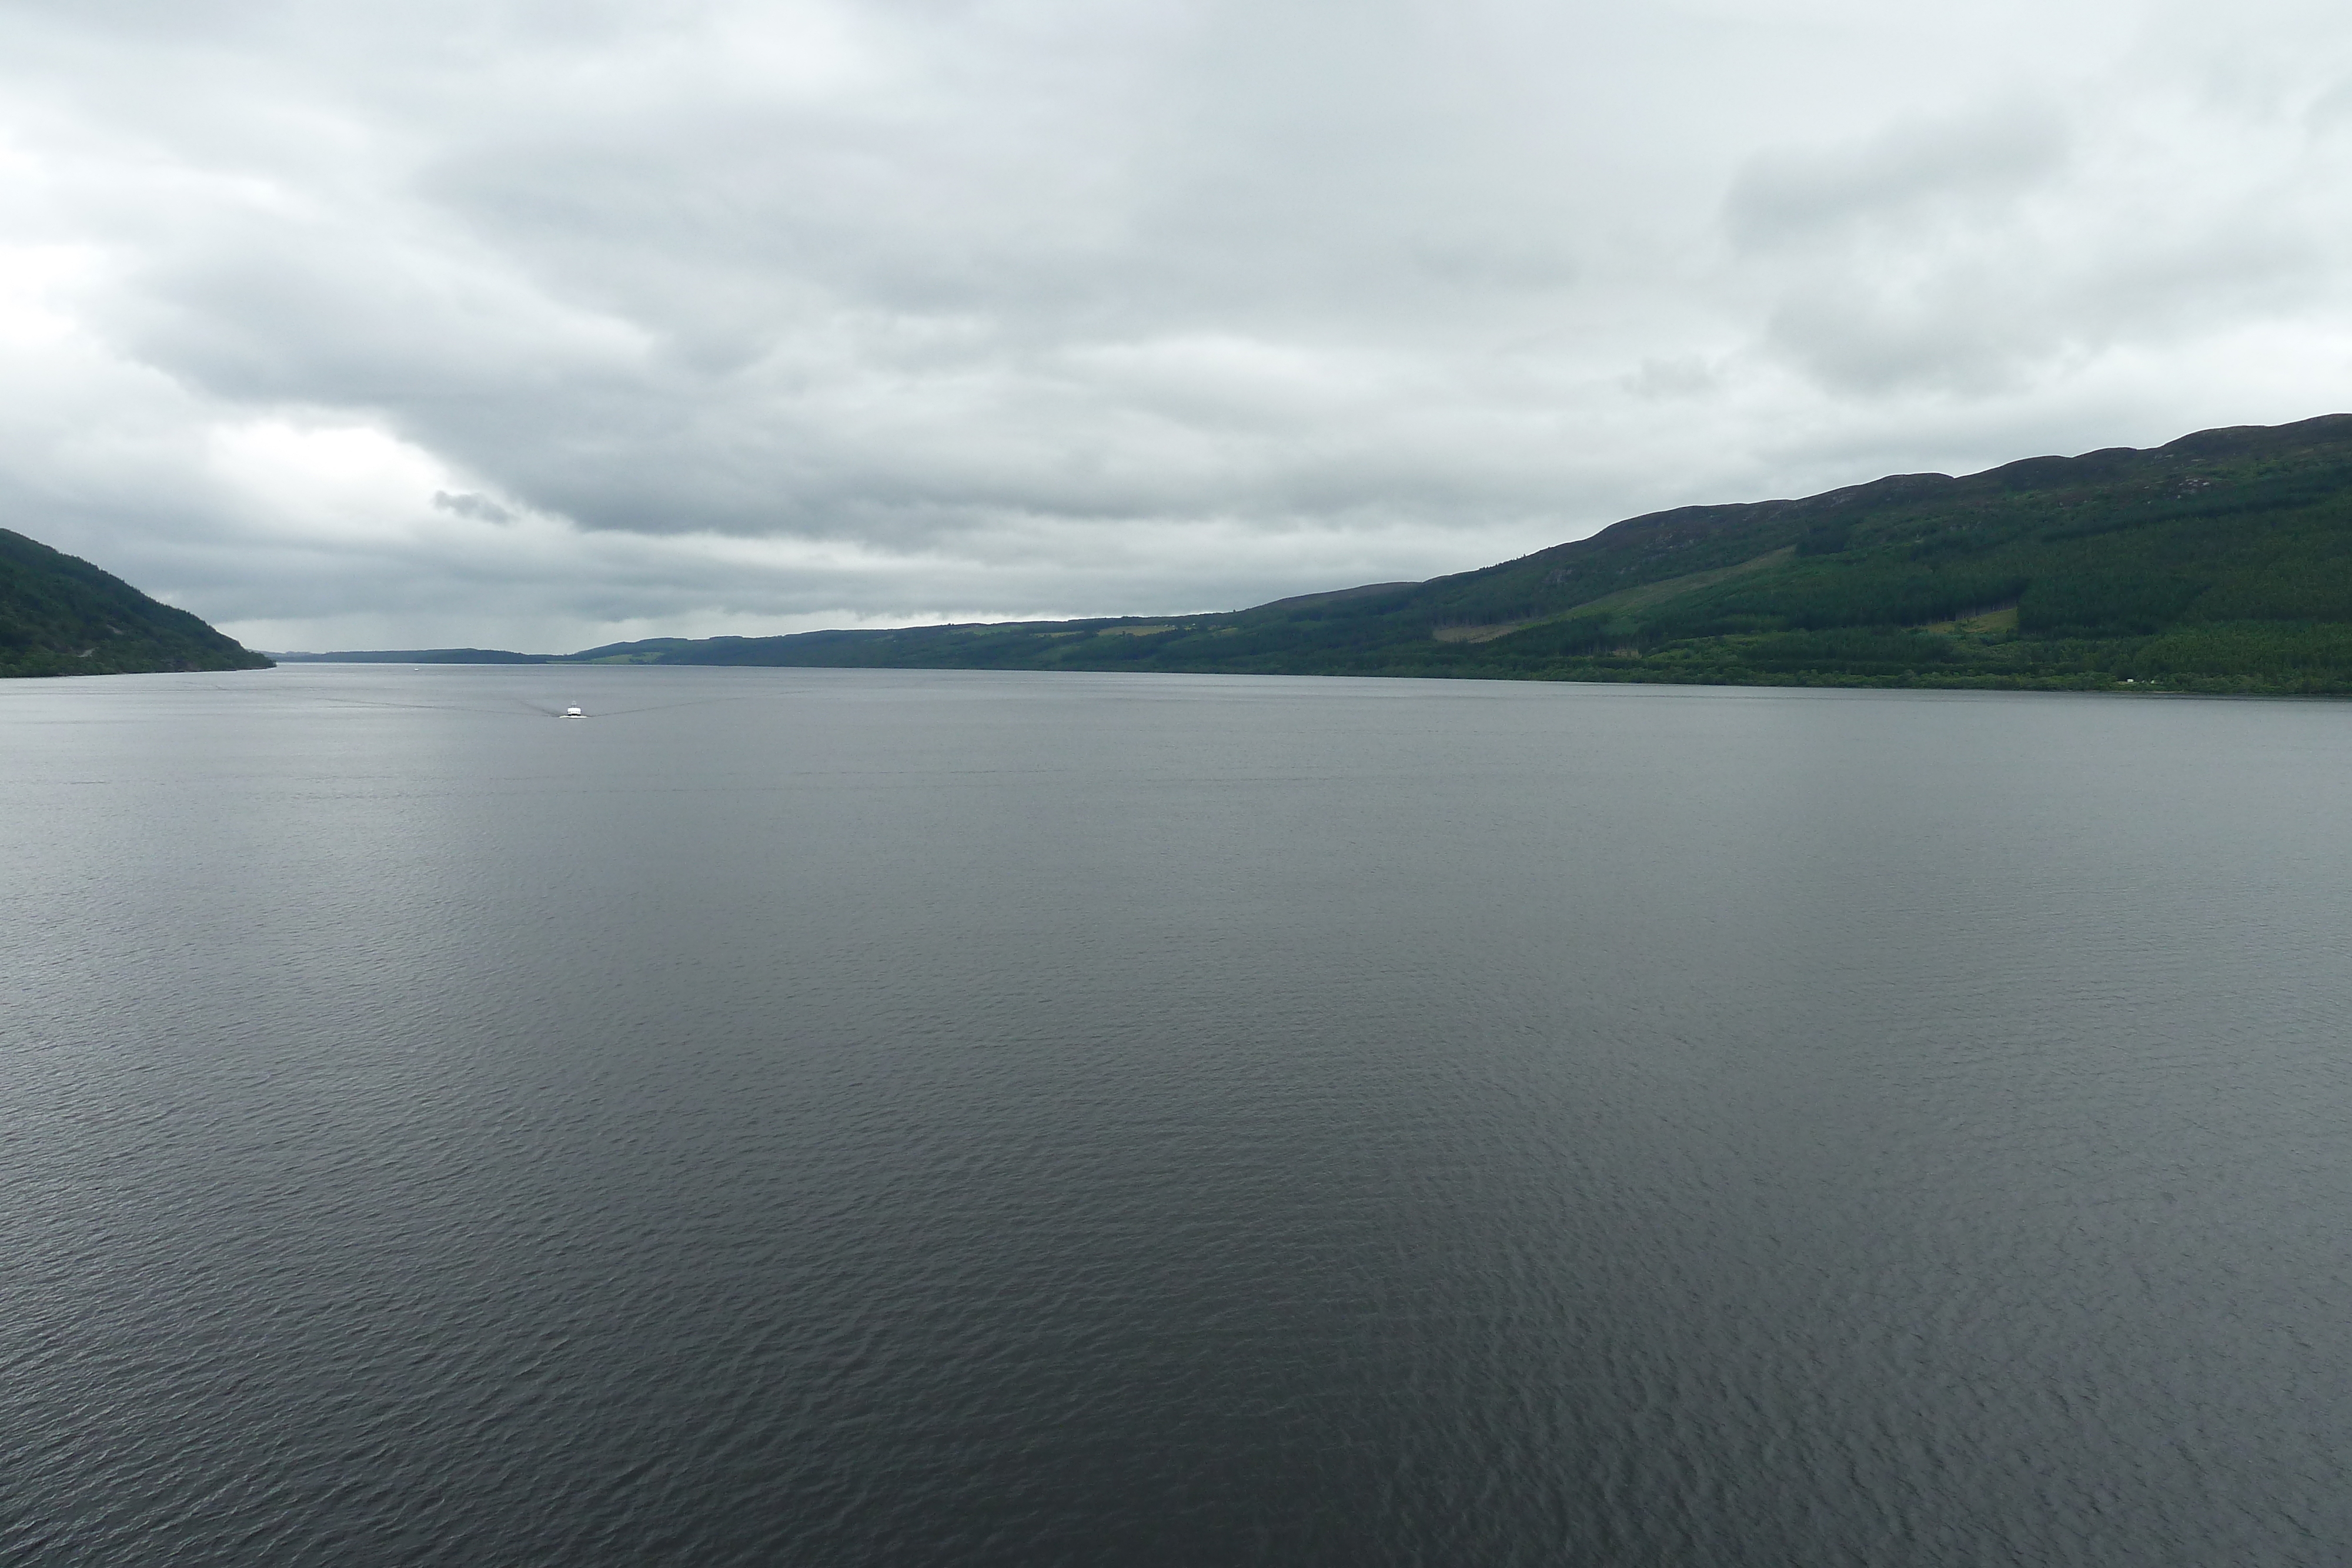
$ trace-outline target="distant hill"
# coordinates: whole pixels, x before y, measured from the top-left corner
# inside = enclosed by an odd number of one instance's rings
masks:
[[[382,663],[486,664],[525,664],[551,663],[559,656],[469,648],[451,649],[334,652],[329,653],[274,653],[269,656],[282,663]]]
[[[1324,674],[1691,683],[2160,690],[2229,693],[2352,693],[2352,414],[2280,426],[2206,430],[2158,448],[2031,458],[1969,476],[1899,475],[1802,499],[1685,507],[1622,521],[1590,538],[1461,575],[1292,598],[1237,612],[626,643],[571,655],[593,663]]]
[[[97,567],[6,529],[0,529],[0,677],[227,670],[268,667],[272,661],[244,647],[187,612],[161,603]]]

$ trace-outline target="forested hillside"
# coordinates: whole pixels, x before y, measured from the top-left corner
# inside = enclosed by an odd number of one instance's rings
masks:
[[[96,567],[6,529],[0,529],[0,677],[266,668],[271,662],[218,632],[193,614],[160,602]]]
[[[2352,693],[2352,415],[2332,415],[2291,425],[2208,430],[2158,448],[2027,459],[1969,476],[1896,476],[1803,499],[1689,507],[1628,519],[1582,540],[1458,576],[1306,596],[1234,613],[627,643],[572,656],[600,662],[1398,674],[1622,681],[2150,689],[2201,692]]]

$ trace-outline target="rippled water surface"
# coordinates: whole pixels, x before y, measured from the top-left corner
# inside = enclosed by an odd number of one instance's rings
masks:
[[[238,675],[8,683],[0,715],[0,1560],[11,1564],[2325,1564],[2352,1557],[2352,706],[2038,696],[986,674],[315,666]]]

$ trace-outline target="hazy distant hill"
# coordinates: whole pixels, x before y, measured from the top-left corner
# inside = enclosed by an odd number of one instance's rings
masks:
[[[1970,476],[1900,475],[1803,499],[1688,507],[1624,520],[1591,538],[1462,575],[1293,598],[1240,612],[618,643],[571,656],[585,662],[1382,674],[1701,683],[2094,688],[2278,693],[2352,693],[2352,414],[2280,426],[2208,430],[2147,452],[2126,448],[2025,460]]]
[[[163,604],[95,566],[5,529],[0,529],[0,677],[268,668],[270,659],[247,650],[187,612]]]
[[[559,656],[469,648],[445,649],[352,651],[323,653],[275,653],[271,656],[281,663],[377,663],[491,664],[541,664],[553,661]]]

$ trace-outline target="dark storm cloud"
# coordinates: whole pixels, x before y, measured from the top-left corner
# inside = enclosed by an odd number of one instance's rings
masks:
[[[1223,606],[1336,583],[1453,570],[1573,536],[1642,507],[1773,493],[2335,408],[2351,332],[2336,235],[2346,233],[2352,30],[2329,7],[2277,3],[2230,24],[2151,5],[1996,4],[1896,11],[1837,1],[1599,7],[1548,4],[782,3],[131,5],[0,5],[0,469],[13,525],[90,553],[264,643],[585,643],[625,632],[751,631],[848,621]]]

